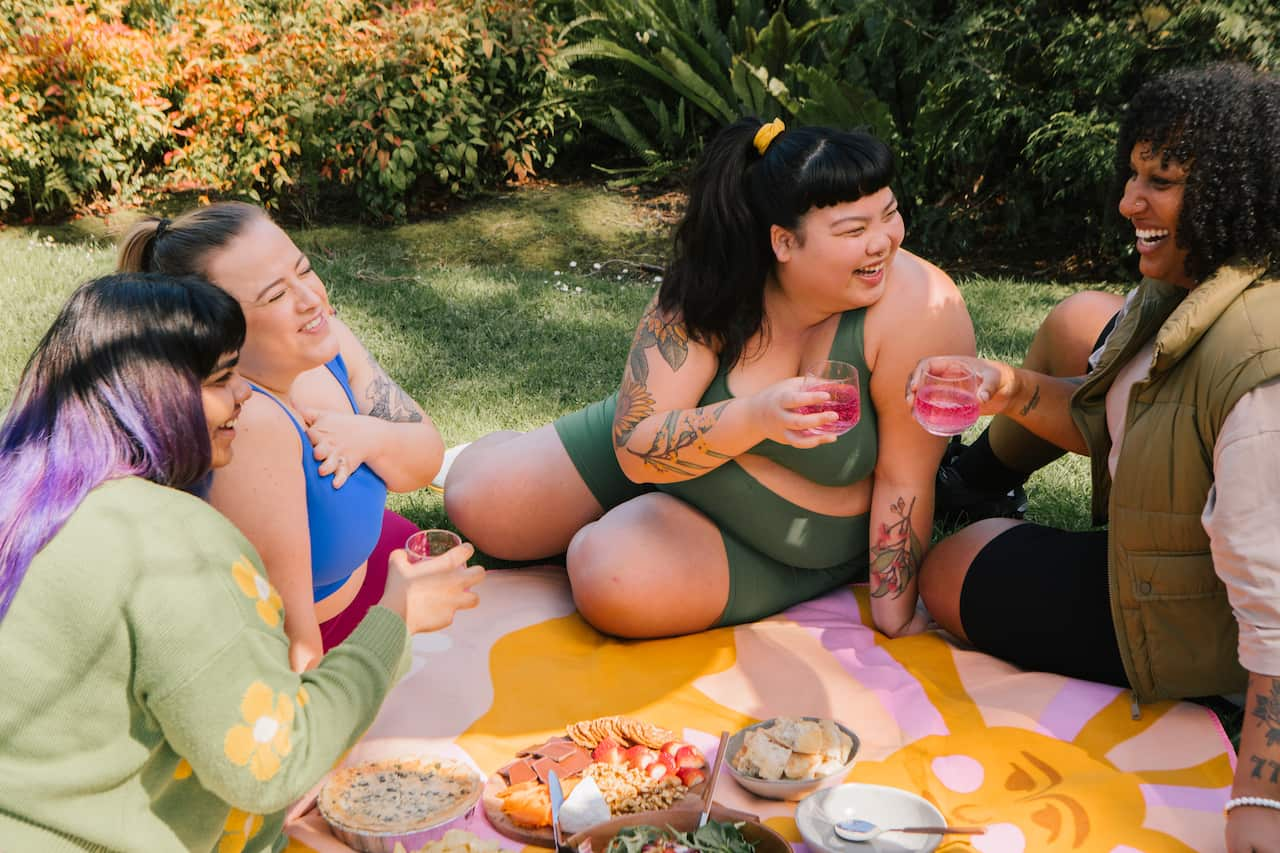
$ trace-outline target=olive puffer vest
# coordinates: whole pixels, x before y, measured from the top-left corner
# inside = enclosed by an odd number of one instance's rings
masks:
[[[1098,367],[1072,397],[1072,415],[1088,446],[1092,460],[1094,520],[1109,525],[1109,582],[1113,620],[1126,673],[1138,702],[1243,691],[1248,677],[1237,659],[1238,630],[1224,586],[1215,574],[1207,535],[1200,521],[1213,480],[1214,447],[1221,427],[1239,397],[1280,373],[1280,279],[1268,277],[1264,268],[1231,263],[1191,290],[1147,279],[1106,345]],[[1153,335],[1156,340],[1148,377],[1133,386],[1125,413],[1125,427],[1113,484],[1108,465],[1111,440],[1106,424],[1105,396],[1117,373]]]

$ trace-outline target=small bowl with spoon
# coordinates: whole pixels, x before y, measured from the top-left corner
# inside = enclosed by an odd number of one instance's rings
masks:
[[[795,822],[805,842],[813,853],[885,853],[907,851],[927,853],[936,849],[946,834],[979,834],[985,831],[982,827],[948,827],[943,815],[932,803],[908,791],[886,786],[858,783],[846,783],[835,787],[814,792],[799,803],[795,813]]]

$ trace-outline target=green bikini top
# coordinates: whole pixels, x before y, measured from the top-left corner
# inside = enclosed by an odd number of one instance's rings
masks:
[[[770,459],[818,484],[828,486],[844,486],[863,480],[872,474],[877,460],[878,433],[876,412],[869,395],[870,372],[865,363],[863,329],[866,308],[860,308],[842,313],[828,359],[848,362],[856,366],[859,375],[860,417],[857,425],[831,443],[807,449],[794,447],[766,439],[753,447],[747,452]],[[717,373],[702,396],[699,405],[704,406],[730,399],[734,396],[728,388],[727,375],[731,366],[722,360]]]

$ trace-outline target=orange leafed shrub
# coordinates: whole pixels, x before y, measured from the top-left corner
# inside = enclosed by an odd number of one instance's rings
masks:
[[[31,210],[52,210],[73,203],[90,192],[124,192],[136,185],[167,139],[169,102],[165,98],[167,61],[154,34],[135,30],[78,5],[44,7],[35,14],[0,17],[0,212],[22,197]]]
[[[327,198],[355,196],[364,214],[375,219],[403,218],[414,195],[425,192],[464,195],[503,181],[521,180],[553,162],[560,132],[575,119],[550,61],[558,48],[551,26],[537,17],[531,0],[445,0],[389,6],[361,0],[210,0],[194,0],[168,7],[169,18],[134,29],[107,16],[126,12],[62,5],[46,18],[22,18],[12,33],[0,30],[0,168],[0,213],[25,196],[32,210],[54,210],[110,188],[120,191],[142,175],[152,186],[246,196],[270,205],[289,194],[323,192]],[[60,65],[66,50],[80,57]],[[73,144],[54,145],[71,134]]]

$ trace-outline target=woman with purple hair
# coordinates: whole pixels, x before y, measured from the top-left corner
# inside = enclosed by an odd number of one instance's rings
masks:
[[[367,727],[405,662],[408,633],[445,627],[457,609],[474,606],[482,569],[465,567],[470,548],[410,565],[403,551],[393,554],[385,594],[347,639],[304,676],[291,670],[279,596],[264,577],[256,551],[231,523],[199,498],[213,469],[230,462],[238,414],[250,391],[236,370],[246,322],[237,301],[205,280],[127,273],[90,281],[75,292],[31,356],[0,430],[0,684],[0,848],[17,851],[107,850],[183,851],[216,849],[233,808],[264,815],[260,830],[243,850],[266,851],[278,845],[285,807],[312,787]]]

